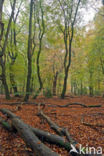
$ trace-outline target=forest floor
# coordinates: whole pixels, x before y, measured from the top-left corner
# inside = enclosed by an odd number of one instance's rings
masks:
[[[94,128],[90,126],[86,126],[81,123],[81,119],[84,114],[85,116],[85,122],[92,124],[99,124],[104,125],[104,98],[98,97],[94,97],[82,96],[80,97],[66,97],[64,100],[57,97],[49,98],[49,99],[42,97],[37,98],[36,100],[31,99],[28,101],[33,102],[39,102],[46,103],[46,108],[45,106],[44,113],[46,114],[55,122],[60,126],[68,128],[68,130],[72,137],[73,138],[80,144],[82,144],[85,148],[86,146],[98,148],[99,146],[103,148],[103,154],[104,152],[104,126],[103,128],[99,127]],[[19,135],[11,133],[6,130],[0,125],[0,156],[27,156],[31,153],[32,153],[30,149],[26,147],[25,143],[22,140],[19,136]],[[37,116],[38,108],[36,105],[29,104],[27,105],[22,105],[22,109],[14,113],[19,116],[26,123],[36,128],[40,128],[40,129],[48,131],[52,133],[54,133],[54,131],[50,129],[49,125],[46,123],[41,123],[41,119]],[[84,108],[80,106],[70,106],[65,108],[55,107],[49,107],[48,104],[55,105],[64,105],[73,102],[79,102],[88,105],[93,105],[102,104],[102,107],[94,108]],[[5,103],[18,102],[22,101],[24,99],[14,98],[10,99],[12,100],[7,101],[4,97],[0,97],[0,108],[7,108],[14,112],[16,108],[16,106],[5,105]],[[69,154],[67,151],[54,145],[46,144],[48,146],[53,150],[57,152],[62,156],[68,156]],[[2,116],[1,112],[0,116]]]

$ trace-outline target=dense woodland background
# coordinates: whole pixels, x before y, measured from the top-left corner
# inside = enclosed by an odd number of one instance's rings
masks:
[[[104,74],[104,0],[0,0],[0,156],[71,156],[87,156],[100,155],[104,154]],[[92,146],[92,149],[87,149]]]
[[[6,94],[6,98],[9,99],[11,94],[17,96],[23,96],[26,98],[24,99],[26,102],[31,94],[35,99],[39,95],[44,95],[48,97],[55,95],[61,96],[64,99],[65,93],[69,94],[82,95],[103,95],[104,91],[104,12],[103,1],[75,0],[51,0],[53,1],[45,0],[33,0],[29,1],[21,0],[0,0],[0,26],[1,30],[0,37],[0,94]],[[88,9],[92,9],[96,12],[93,21],[89,21],[86,25],[86,19],[84,19],[84,14],[86,14]]]

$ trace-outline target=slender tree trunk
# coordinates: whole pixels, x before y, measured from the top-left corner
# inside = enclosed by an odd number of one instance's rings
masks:
[[[32,68],[32,22],[33,10],[33,6],[34,0],[31,0],[30,5],[30,10],[29,25],[29,29],[28,44],[28,48],[27,52],[28,60],[28,70],[27,79],[26,92],[25,99],[23,100],[28,101],[30,92],[30,84],[31,80]]]
[[[77,95],[77,84],[75,80],[74,85],[74,95]]]
[[[6,79],[6,78],[5,74],[6,76],[5,69],[5,61],[4,63],[1,57],[0,59],[0,64],[2,68],[1,67],[2,71],[2,76],[1,74],[2,78],[2,83],[4,87],[6,99],[8,99],[9,101],[10,97],[9,91]]]
[[[89,84],[90,82],[89,87],[89,95],[92,96],[93,96],[93,83],[92,85],[93,80],[92,82],[93,72],[90,72],[90,80]]]
[[[37,73],[40,87],[39,88],[38,92],[36,96],[38,96],[38,95],[43,87],[43,85],[40,73],[40,63],[39,62],[41,51],[42,39],[40,42],[40,45],[37,57]]]
[[[70,60],[67,67],[66,66],[65,72],[64,83],[62,92],[61,97],[63,99],[64,99],[66,91],[67,86],[68,74],[69,68],[71,64],[71,51],[70,52]],[[70,49],[71,50],[71,46]]]
[[[74,94],[74,85],[72,79],[71,82],[71,93]]]
[[[93,87],[91,86],[89,86],[89,95],[92,96],[93,96]]]
[[[56,96],[56,90],[57,84],[58,72],[56,72],[55,76],[54,74],[53,86],[53,95]]]
[[[43,87],[43,83],[41,78],[40,69],[40,65],[39,61],[42,48],[42,41],[45,31],[44,16],[44,14],[42,6],[42,1],[40,0],[39,3],[40,3],[41,17],[41,22],[40,24],[40,19],[38,19],[39,31],[39,37],[38,35],[39,39],[39,48],[37,56],[37,73],[39,84],[40,85],[39,88],[34,97],[35,100],[41,91]],[[42,26],[41,24],[42,22]]]

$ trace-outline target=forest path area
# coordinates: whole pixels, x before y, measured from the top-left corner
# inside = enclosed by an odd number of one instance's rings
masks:
[[[83,96],[81,97],[66,97],[64,100],[57,97],[55,97],[48,99],[44,97],[38,97],[36,100],[30,99],[29,102],[36,103],[45,103],[44,113],[51,118],[51,120],[58,124],[59,126],[67,128],[73,139],[83,146],[86,147],[86,146],[98,148],[99,146],[103,148],[103,154],[104,152],[104,98],[98,97],[93,97]],[[1,97],[0,100],[0,109],[2,108],[6,108],[10,110],[18,116],[26,123],[30,125],[35,128],[38,128],[42,130],[45,130],[54,134],[55,133],[49,126],[46,122],[41,120],[37,115],[38,111],[38,106],[33,104],[31,104],[21,105],[21,109],[16,111],[17,105],[7,105],[7,103],[13,103],[22,101],[24,99],[16,98],[12,98],[12,99],[8,101]],[[6,130],[0,124],[0,156],[25,156],[32,155],[31,149],[27,148],[25,144],[20,137],[16,134],[11,133]],[[75,105],[67,107],[62,108],[60,107],[56,107],[56,105],[65,105],[69,103],[75,103],[75,102],[84,104],[89,106],[90,105],[102,105],[102,107],[86,108],[84,108],[79,105]],[[68,156],[69,154],[65,149],[57,147],[56,145],[49,145],[47,142],[46,145],[56,152],[57,152],[63,156]],[[83,119],[85,123],[88,123],[92,125],[103,125],[101,126],[96,126],[96,127],[84,125],[82,121]],[[1,112],[0,116],[2,116]]]

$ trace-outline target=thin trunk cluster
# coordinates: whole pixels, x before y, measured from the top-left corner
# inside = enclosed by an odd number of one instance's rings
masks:
[[[65,50],[64,65],[64,75],[65,73],[64,79],[63,90],[62,88],[61,98],[64,98],[65,96],[66,91],[67,87],[67,83],[69,70],[71,63],[71,59],[72,45],[74,33],[74,26],[75,24],[78,11],[81,0],[78,0],[78,1],[75,12],[73,19],[72,21],[73,11],[73,4],[72,4],[71,8],[72,6],[71,10],[68,6],[67,4],[67,9],[65,5],[64,7],[65,4],[62,2],[60,1],[62,0],[58,0],[63,13],[64,21],[64,30],[61,29],[62,33],[63,31],[64,38]],[[73,3],[73,1],[71,2]],[[68,10],[70,9],[70,11]]]
[[[10,30],[11,24],[14,14],[16,2],[16,0],[14,0],[11,14],[8,25],[7,30],[5,36],[5,38],[3,46],[1,44],[0,47],[1,48],[0,55],[0,63],[2,70],[2,76],[1,74],[2,80],[1,78],[2,82],[3,86],[4,84],[5,94],[7,99],[10,99],[10,96],[8,87],[6,79],[6,75],[5,64],[6,63],[4,58],[2,57],[5,57],[5,53],[7,45],[8,38]],[[2,12],[3,2],[5,1],[2,0],[0,8],[0,12],[1,16],[0,19],[2,24]],[[0,39],[1,41],[2,39],[3,38]],[[3,35],[3,32],[2,33]]]

